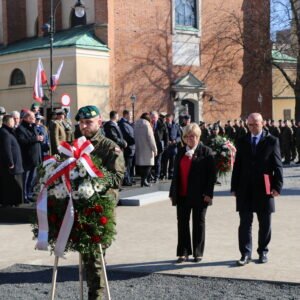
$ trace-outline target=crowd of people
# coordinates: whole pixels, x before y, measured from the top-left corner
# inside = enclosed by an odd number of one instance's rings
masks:
[[[227,138],[235,144],[237,150],[232,172],[231,191],[236,200],[237,209],[240,219],[238,233],[241,258],[236,262],[242,267],[252,260],[252,231],[253,213],[257,214],[259,225],[258,251],[260,263],[267,263],[268,245],[271,239],[271,215],[275,210],[274,198],[280,194],[283,183],[282,163],[289,164],[296,159],[300,162],[300,125],[285,120],[276,126],[274,120],[264,120],[259,113],[250,114],[246,121],[241,120],[227,121],[224,128],[219,120],[215,124],[193,123],[189,115],[182,116],[179,123],[175,123],[173,114],[159,113],[155,111],[143,113],[137,121],[133,123],[131,112],[125,109],[120,119],[117,111],[110,112],[108,121],[103,122],[99,109],[93,105],[80,108],[75,117],[77,124],[73,126],[66,109],[56,109],[46,127],[38,105],[34,104],[30,108],[8,113],[0,106],[1,123],[0,134],[0,204],[4,206],[33,201],[33,191],[37,168],[45,156],[58,154],[58,146],[63,141],[71,142],[83,135],[93,144],[95,154],[102,160],[103,166],[113,173],[113,187],[107,191],[117,203],[119,187],[135,185],[135,172],[141,176],[141,186],[147,187],[158,181],[166,178],[171,180],[170,192],[169,196],[177,211],[178,240],[177,249],[178,263],[187,262],[189,255],[193,255],[196,263],[202,261],[205,245],[205,217],[208,206],[212,204],[214,189],[216,182],[216,156],[210,147],[216,139]],[[89,299],[96,299],[101,294],[103,281],[102,271],[98,257],[84,257],[84,263],[88,274]],[[193,230],[191,238],[189,222],[191,214]]]
[[[60,108],[52,112],[51,118],[46,125],[38,104],[32,104],[31,108],[6,113],[5,108],[0,107],[0,126],[2,125],[0,132],[2,148],[0,155],[0,185],[15,187],[16,197],[9,197],[5,194],[7,189],[1,189],[2,194],[0,200],[2,205],[16,205],[33,201],[33,191],[36,169],[46,155],[59,154],[57,149],[61,141],[71,142],[81,136],[78,123],[74,127],[66,109]],[[139,175],[141,179],[141,186],[147,187],[160,180],[173,178],[175,157],[179,149],[186,144],[183,138],[184,128],[191,123],[191,117],[187,115],[181,116],[179,123],[175,123],[173,114],[153,112],[143,113],[133,125],[131,111],[123,110],[121,119],[117,111],[110,111],[109,120],[105,122],[101,119],[101,126],[102,134],[116,143],[124,154],[126,170],[122,186],[131,186],[135,184],[135,175]],[[279,120],[277,125],[274,120],[264,120],[264,130],[279,138],[281,153],[286,165],[298,158],[297,164],[300,164],[300,123],[296,125],[294,121]],[[228,120],[224,127],[220,120],[212,124],[200,122],[201,135],[200,140],[205,146],[211,146],[213,141],[226,137],[236,144],[238,139],[246,135],[249,131],[247,120]]]

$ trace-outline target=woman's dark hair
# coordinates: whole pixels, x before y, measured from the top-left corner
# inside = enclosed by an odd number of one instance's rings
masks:
[[[151,122],[150,115],[150,114],[146,112],[142,114],[140,118],[143,119],[147,120],[147,121]]]

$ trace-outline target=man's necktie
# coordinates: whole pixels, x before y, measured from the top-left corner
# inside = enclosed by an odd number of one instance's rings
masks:
[[[257,137],[252,137],[251,148],[252,146],[252,153],[255,154],[256,152],[256,143]]]

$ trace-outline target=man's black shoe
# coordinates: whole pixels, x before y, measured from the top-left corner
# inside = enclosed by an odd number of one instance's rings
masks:
[[[196,263],[198,263],[202,261],[202,257],[194,257],[193,261]]]
[[[297,163],[296,161],[296,164],[300,164],[300,159]]]
[[[125,182],[121,185],[124,186],[132,186],[132,183],[126,182]]]
[[[262,264],[265,263],[269,262],[268,261],[267,254],[261,254],[260,256],[259,254],[259,258],[258,262]]]
[[[240,260],[237,261],[237,265],[239,266],[243,266],[247,264],[251,261],[251,257],[246,255],[244,256],[242,256]]]

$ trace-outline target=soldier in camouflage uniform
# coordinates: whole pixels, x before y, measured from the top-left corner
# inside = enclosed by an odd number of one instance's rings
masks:
[[[82,135],[89,139],[95,148],[93,154],[98,156],[102,161],[104,167],[113,174],[113,187],[106,192],[112,197],[117,205],[119,187],[122,182],[125,171],[125,164],[123,154],[120,148],[111,140],[103,136],[100,128],[102,121],[99,109],[94,106],[86,106],[81,108],[80,108],[75,118],[79,123],[79,127]],[[86,270],[86,279],[89,290],[88,295],[89,300],[97,300],[102,299],[102,295],[104,287],[104,278],[100,258],[91,256],[83,256],[84,265]]]

